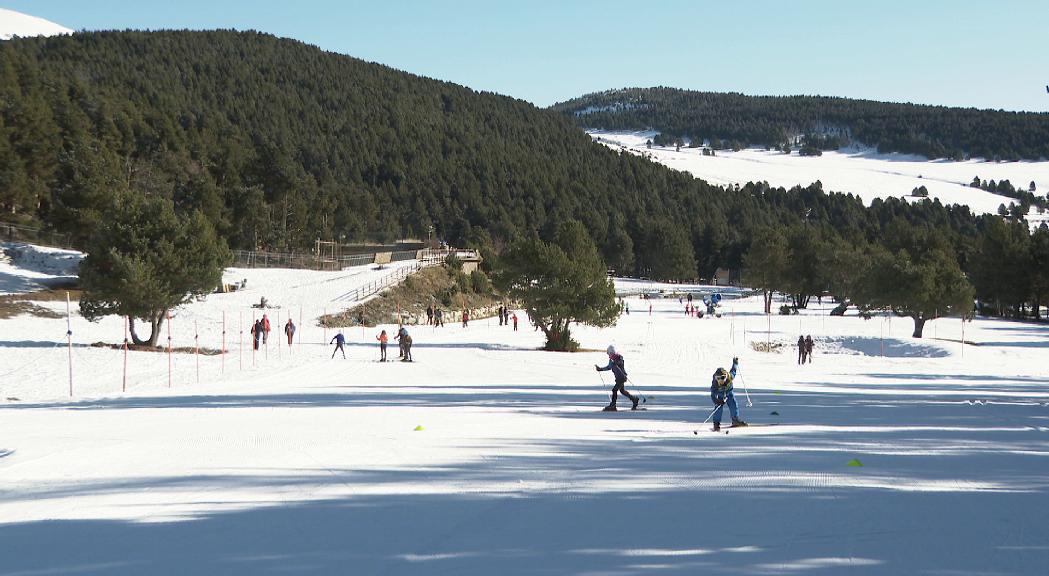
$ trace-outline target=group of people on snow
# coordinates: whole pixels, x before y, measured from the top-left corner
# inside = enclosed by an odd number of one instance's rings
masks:
[[[398,341],[400,353],[398,358],[404,362],[413,362],[411,353],[412,339],[406,327],[401,325],[393,339]],[[380,356],[379,362],[387,362],[387,347],[389,339],[387,332],[384,328],[375,338],[379,342]],[[337,353],[341,352],[344,359],[346,358],[344,345],[346,341],[345,335],[340,330],[331,340],[329,344],[335,343],[335,347],[331,357],[334,358]]]
[[[813,345],[813,341],[811,335],[805,336],[799,336],[797,343],[798,349],[798,364],[812,363]]]
[[[252,336],[254,350],[259,350],[260,346],[268,344],[268,336],[271,331],[271,324],[267,314],[263,314],[263,316],[255,321],[249,331]],[[284,327],[288,345],[292,346],[296,327],[290,317]]]
[[[733,381],[738,374],[739,366],[739,359],[734,356],[730,370],[720,367],[713,373],[710,390],[710,396],[714,409],[712,413],[713,431],[720,431],[724,405],[728,406],[733,427],[743,427],[749,425],[741,418],[738,404],[735,399],[733,388]],[[606,350],[608,357],[608,364],[603,367],[595,365],[597,372],[610,371],[614,374],[615,384],[611,393],[611,401],[602,411],[617,411],[617,401],[620,393],[632,402],[631,410],[637,410],[642,398],[627,391],[624,386],[629,379],[625,367],[625,358],[610,344]]]
[[[497,310],[500,326],[508,325],[512,322],[514,331],[517,331],[518,327],[518,318],[515,312],[511,312],[508,306],[502,305]]]
[[[431,325],[435,327],[443,327],[444,325],[443,319],[444,313],[440,307],[429,305],[426,310],[427,318],[427,325]]]

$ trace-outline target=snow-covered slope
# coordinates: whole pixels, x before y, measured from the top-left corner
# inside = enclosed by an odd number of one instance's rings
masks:
[[[31,292],[75,280],[79,263],[83,256],[81,252],[14,242],[2,242],[0,246],[0,294]]]
[[[938,198],[945,204],[954,203],[968,205],[976,213],[995,213],[1001,204],[1008,205],[1015,200],[969,187],[975,175],[984,180],[1009,180],[1014,186],[1025,189],[1033,181],[1039,194],[1049,191],[1049,162],[1023,162],[997,163],[974,160],[962,162],[931,161],[919,156],[896,154],[880,154],[870,151],[844,151],[826,152],[820,157],[801,157],[795,152],[788,156],[780,152],[751,149],[736,151],[718,151],[716,156],[703,156],[700,148],[683,148],[679,151],[664,147],[646,148],[646,141],[656,133],[591,131],[593,139],[611,147],[649,156],[654,160],[674,169],[685,171],[715,184],[727,185],[766,181],[771,185],[789,188],[796,185],[806,186],[818,180],[826,191],[853,193],[868,203],[875,198],[909,196],[913,189],[924,185],[929,190],[930,198]],[[1040,221],[1045,218],[1032,209],[1031,220]]]
[[[47,20],[0,7],[0,40],[8,40],[14,37],[49,36],[72,33],[72,30]]]
[[[608,329],[577,328],[574,333],[587,351],[567,355],[537,351],[542,339],[519,310],[520,331],[486,319],[442,328],[412,327],[415,363],[377,363],[376,328],[348,330],[347,360],[332,358],[326,335],[312,320],[352,287],[384,272],[361,268],[337,272],[230,270],[227,281],[247,279],[247,293],[216,294],[176,312],[173,345],[220,347],[225,311],[228,355],[198,358],[175,353],[170,389],[165,354],[130,352],[128,392],[121,392],[124,352],[88,346],[98,340],[116,343],[124,336],[119,318],[93,324],[72,318],[75,398],[69,399],[65,320],[19,317],[0,321],[0,574],[503,574],[1020,575],[1043,574],[1049,561],[1049,378],[1045,366],[1049,326],[992,320],[929,322],[924,340],[909,339],[911,323],[897,318],[829,317],[830,302],[797,316],[762,316],[761,298],[726,301],[721,318],[689,318],[676,298],[630,299],[632,313]],[[736,388],[744,419],[756,425],[715,435],[703,421],[710,412],[710,374],[740,356]],[[647,395],[647,411],[602,413],[612,381],[594,369],[609,342],[626,355],[630,390]],[[289,350],[276,334],[254,355],[243,332],[261,294],[276,306],[270,317],[303,317],[295,347]],[[808,333],[817,341],[814,363],[799,367],[791,342]],[[755,352],[751,342],[782,344],[780,353]],[[674,287],[621,283],[625,292]]]

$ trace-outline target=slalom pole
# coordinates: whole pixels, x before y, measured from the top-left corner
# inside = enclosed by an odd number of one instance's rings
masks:
[[[243,368],[243,325],[242,321],[243,317],[243,311],[239,311],[238,330],[238,344],[239,364],[239,368],[242,372]]]
[[[281,344],[281,337],[279,336],[277,337],[278,355],[278,359],[282,359]],[[280,311],[278,308],[277,315],[277,320],[276,325],[280,328]]]
[[[171,327],[171,322],[172,324],[170,313],[165,313],[167,317],[168,329],[168,387],[171,388],[172,378],[172,350]]]
[[[123,375],[122,392],[126,392],[127,374],[128,346],[128,326],[130,322],[130,318],[126,316],[124,326],[124,340],[123,344],[124,352]]]
[[[195,348],[196,374],[196,383],[199,384],[199,332],[197,324],[197,320],[194,320],[194,327],[195,333],[194,338],[195,344]]]
[[[253,311],[252,318],[252,368],[256,368],[256,363],[257,343],[260,337],[256,332],[258,328],[255,317]]]
[[[68,359],[69,383],[69,396],[73,397],[73,377],[71,335],[72,337],[70,314],[70,298],[68,290],[66,294],[67,322],[67,337]]]
[[[226,314],[224,310],[222,313],[222,335],[221,374],[224,375],[224,369],[226,349]]]

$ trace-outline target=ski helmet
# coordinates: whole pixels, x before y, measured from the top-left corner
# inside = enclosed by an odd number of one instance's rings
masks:
[[[718,368],[715,373],[714,377],[719,386],[724,386],[729,378],[729,373],[723,368]]]
[[[606,350],[607,354],[609,355],[613,355],[617,352],[616,351],[614,347],[615,346],[609,345]]]

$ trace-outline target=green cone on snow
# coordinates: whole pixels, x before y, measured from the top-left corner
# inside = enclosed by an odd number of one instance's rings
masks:
[[[847,466],[850,467],[863,467],[863,465],[859,460],[854,458],[849,461],[848,460]]]
[[[417,425],[414,429],[414,431],[423,431],[424,429],[422,425]]]

